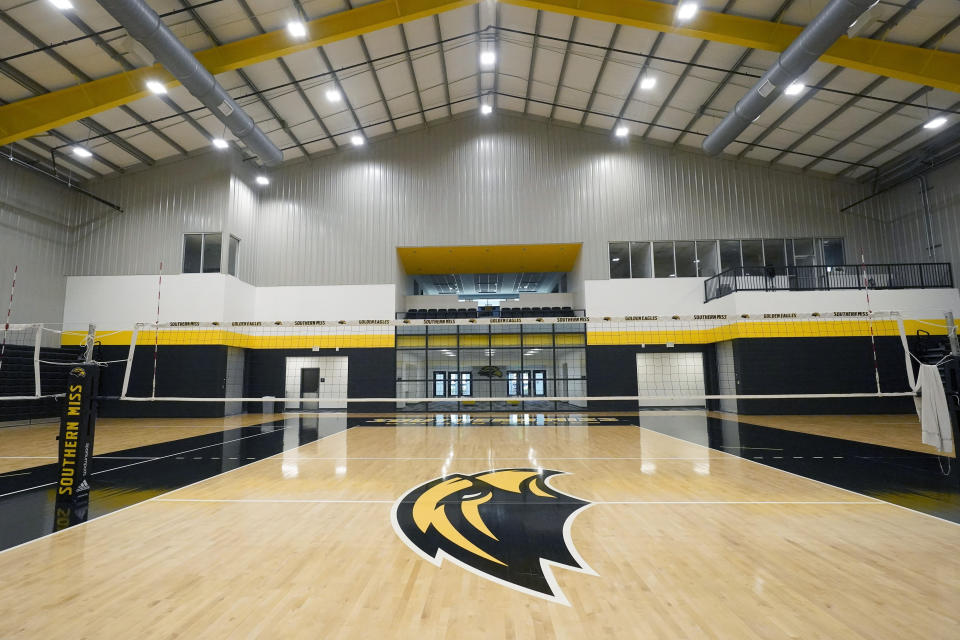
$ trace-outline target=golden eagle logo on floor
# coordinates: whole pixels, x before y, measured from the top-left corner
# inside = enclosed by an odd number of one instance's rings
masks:
[[[481,576],[503,585],[556,602],[569,604],[557,586],[550,564],[596,575],[577,554],[570,539],[570,528],[575,515],[591,503],[559,492],[548,485],[549,478],[564,472],[533,469],[501,469],[469,475],[454,474],[435,479],[411,490],[396,502],[393,509],[393,524],[398,534],[414,551],[438,567],[444,557]]]

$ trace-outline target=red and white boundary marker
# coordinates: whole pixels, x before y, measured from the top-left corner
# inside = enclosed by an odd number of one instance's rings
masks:
[[[881,394],[878,359],[875,337],[875,331],[873,319],[873,315],[870,297],[870,293],[865,260],[865,255],[861,247],[861,269],[864,289],[866,294],[866,299],[872,349],[873,357],[875,378],[877,393]]]
[[[155,337],[153,360],[153,367],[152,388],[151,397],[156,397],[156,384],[158,360],[158,344],[160,313],[160,307],[162,283],[162,275],[163,263],[161,260],[159,271],[157,303],[156,326],[154,331]]]
[[[2,341],[0,345],[0,368],[2,368],[3,360],[5,353],[7,335],[7,331],[9,330],[14,298],[15,288],[18,269],[18,265],[15,266],[12,283],[4,329]]]

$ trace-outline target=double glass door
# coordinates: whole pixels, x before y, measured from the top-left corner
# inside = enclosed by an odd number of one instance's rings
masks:
[[[507,371],[508,392],[508,396],[520,396],[524,397],[537,396],[546,396],[546,370],[524,370],[520,371]]]

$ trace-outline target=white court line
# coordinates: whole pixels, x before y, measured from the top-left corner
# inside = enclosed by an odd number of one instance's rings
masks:
[[[0,459],[57,459],[57,456],[0,456]]]
[[[650,461],[659,460],[680,460],[715,461],[717,458],[703,457],[559,457],[540,455],[539,460],[634,460]],[[341,456],[320,457],[308,456],[297,456],[295,460],[344,460],[348,461],[363,460],[446,460],[448,457],[363,457]],[[529,461],[529,456],[519,456],[515,457],[503,456],[493,456],[494,461],[521,460]],[[460,457],[454,456],[453,460],[466,461],[489,461],[492,457]]]
[[[884,505],[887,503],[878,500],[860,501],[691,501],[599,501],[583,500],[592,505],[732,505],[740,504],[749,505]],[[184,499],[158,497],[152,500],[158,502],[199,503],[224,503],[283,504],[287,503],[302,504],[393,504],[396,500],[377,500],[313,499]]]
[[[157,500],[156,496],[104,514],[73,526],[36,538],[27,541],[0,551],[0,555],[21,547],[35,543],[79,528],[88,526],[105,518],[127,510],[132,509]],[[198,481],[159,495],[167,495],[228,474],[239,470],[248,468],[265,460],[282,455],[286,451],[281,451],[258,461],[245,465],[238,466],[210,477]],[[309,446],[319,441],[346,432],[347,428],[319,438],[315,441],[301,446]]]
[[[791,472],[745,458],[719,450],[713,450],[726,455],[754,464],[805,480],[807,480],[835,489],[865,498],[883,504],[889,505],[898,508],[956,526],[960,526],[960,523],[949,520],[924,512],[912,509],[895,503],[874,498],[865,494]],[[709,449],[709,447],[688,441],[678,437],[656,431],[649,428],[635,425],[640,429],[672,439],[681,442]]]
[[[0,478],[5,478],[17,476],[29,475],[32,473],[30,472],[25,472],[23,473],[14,473],[0,474]]]

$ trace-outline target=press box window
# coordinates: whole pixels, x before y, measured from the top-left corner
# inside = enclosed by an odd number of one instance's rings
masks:
[[[221,269],[221,255],[222,233],[194,233],[196,234],[184,234],[183,273],[219,273]]]

